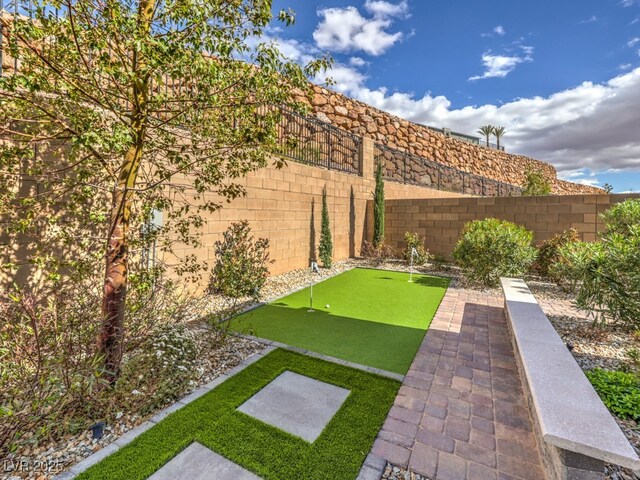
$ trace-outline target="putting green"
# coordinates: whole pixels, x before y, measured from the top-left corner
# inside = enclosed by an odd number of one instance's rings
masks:
[[[310,292],[308,288],[239,316],[231,324],[232,329],[334,357],[402,374],[406,373],[449,284],[449,279],[424,275],[413,275],[413,282],[409,283],[407,273],[370,269],[354,269],[324,281],[313,286],[313,300],[314,312],[308,312]]]

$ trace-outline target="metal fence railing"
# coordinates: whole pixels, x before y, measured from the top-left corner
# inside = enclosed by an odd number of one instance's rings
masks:
[[[385,179],[391,181],[478,196],[521,196],[523,188],[484,177],[435,162],[413,154],[375,143],[374,158],[376,163],[381,162]]]
[[[362,138],[347,131],[338,128],[314,118],[302,115],[287,108],[281,106],[282,118],[278,126],[278,135],[279,147],[276,153],[295,161],[338,171],[362,175],[360,152]]]

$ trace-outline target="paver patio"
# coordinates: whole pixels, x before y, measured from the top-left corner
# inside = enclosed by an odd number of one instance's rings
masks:
[[[414,360],[385,423],[372,448],[373,454],[435,480],[489,479],[510,480],[539,480],[545,478],[530,416],[519,375],[503,310],[503,298],[449,288]]]

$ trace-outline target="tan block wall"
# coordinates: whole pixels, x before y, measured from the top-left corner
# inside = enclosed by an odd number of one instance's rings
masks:
[[[270,267],[271,275],[309,266],[310,257],[317,253],[321,227],[322,189],[326,186],[334,253],[334,260],[342,260],[360,255],[364,235],[367,205],[375,188],[373,154],[373,142],[366,140],[363,146],[363,176],[333,171],[289,161],[281,170],[270,166],[250,174],[239,182],[246,187],[247,196],[223,205],[222,209],[205,217],[206,225],[202,233],[203,246],[194,252],[191,248],[175,249],[177,255],[195,254],[199,260],[208,262],[211,267],[214,260],[214,242],[222,238],[222,234],[232,222],[245,219],[249,221],[255,238],[263,237],[270,239],[270,255],[275,262]],[[385,182],[385,198],[391,200],[407,198],[423,199],[457,197],[461,194],[392,182]],[[203,278],[198,286],[203,289],[208,278]]]
[[[576,228],[583,241],[594,241],[603,228],[599,215],[613,204],[632,198],[640,198],[640,194],[617,194],[613,195],[574,195],[531,197],[507,197],[424,199],[401,199],[387,201],[385,211],[385,229],[386,241],[393,247],[399,250],[405,247],[404,232],[411,231],[426,237],[426,246],[431,252],[449,257],[458,239],[463,226],[470,221],[494,217],[521,225],[534,232],[534,240],[536,244],[570,228]],[[372,221],[372,207],[367,210],[370,224]],[[370,227],[367,232],[367,238],[371,238],[372,232]]]

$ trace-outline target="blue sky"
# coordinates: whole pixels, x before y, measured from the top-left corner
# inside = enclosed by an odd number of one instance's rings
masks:
[[[285,54],[301,62],[326,52],[333,56],[336,65],[328,74],[336,83],[331,88],[412,121],[474,134],[478,127],[487,123],[505,126],[507,131],[502,141],[510,152],[529,155],[554,164],[562,178],[594,185],[612,184],[616,191],[640,191],[640,0],[539,0],[535,2],[503,1],[482,2],[466,0],[452,2],[416,0],[332,0],[312,1],[274,0],[274,10],[289,7],[296,11],[296,24],[290,28],[275,27],[268,32],[269,39],[278,42]]]

